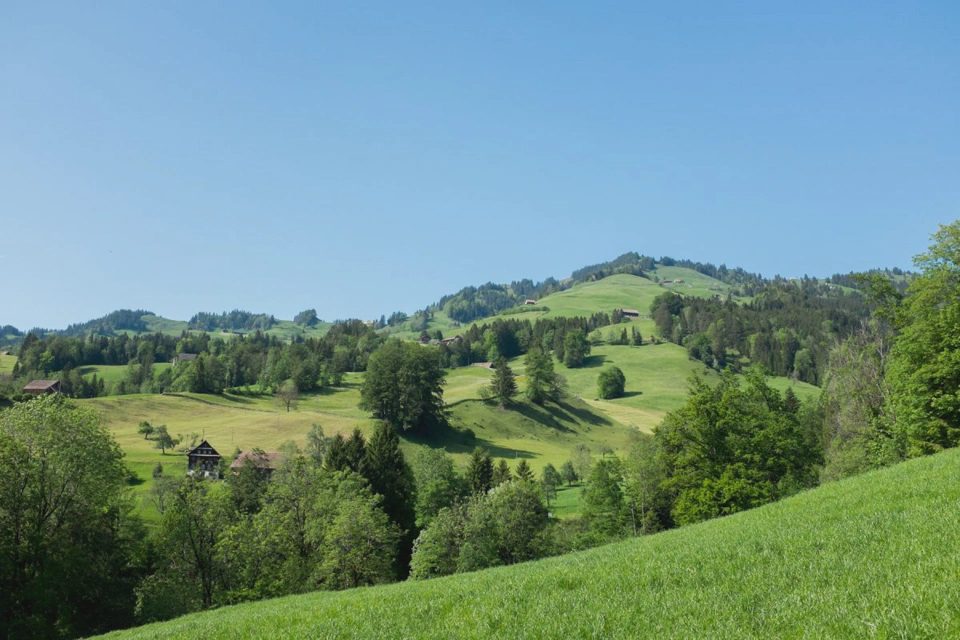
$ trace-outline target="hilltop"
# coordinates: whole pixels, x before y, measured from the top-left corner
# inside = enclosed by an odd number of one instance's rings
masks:
[[[681,638],[698,637],[954,637],[960,634],[960,587],[954,573],[960,562],[960,530],[956,526],[956,504],[960,497],[960,451],[952,451],[821,487],[783,501],[729,517],[557,558],[440,579],[332,593],[316,593],[223,608],[105,636],[119,640],[174,637],[237,638],[261,637],[266,632],[275,637],[354,638],[386,637],[448,638],[633,637]]]

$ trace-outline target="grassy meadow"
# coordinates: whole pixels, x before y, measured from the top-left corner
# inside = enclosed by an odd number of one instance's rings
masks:
[[[13,355],[8,355],[4,356],[0,356],[0,375],[7,374],[11,374],[17,361],[17,356]]]
[[[960,638],[960,529],[957,525],[960,500],[960,451],[954,450],[814,489],[781,502],[720,519],[547,560],[437,579],[331,593],[316,593],[234,606],[108,635],[119,640],[185,637],[262,638],[265,629],[275,638],[695,638]]]

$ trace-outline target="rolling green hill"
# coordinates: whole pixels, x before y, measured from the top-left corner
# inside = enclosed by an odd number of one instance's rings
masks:
[[[955,450],[825,486],[758,509],[672,531],[547,560],[438,579],[332,593],[316,593],[223,608],[106,636],[122,640],[176,637],[233,638],[275,637],[294,638],[546,638],[943,638],[960,636],[960,528],[956,527],[960,490],[960,451]]]

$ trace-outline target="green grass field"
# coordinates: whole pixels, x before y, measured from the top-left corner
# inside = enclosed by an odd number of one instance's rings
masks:
[[[109,635],[118,639],[192,637],[219,638],[351,638],[859,638],[960,638],[960,529],[957,525],[960,500],[960,451],[955,450],[825,486],[755,510],[677,530],[537,562],[438,579],[332,593],[315,593],[224,608]]]
[[[4,374],[8,374],[12,373],[14,366],[17,361],[17,356],[13,355],[9,355],[5,356],[0,356],[0,375]]]

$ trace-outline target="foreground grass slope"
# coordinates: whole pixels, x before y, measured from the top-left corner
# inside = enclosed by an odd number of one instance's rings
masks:
[[[221,609],[110,635],[122,639],[182,637],[229,638],[277,637],[344,638],[543,638],[943,638],[960,636],[960,451],[951,451],[813,490],[776,504],[695,526],[538,562],[418,583],[408,583],[336,593],[317,593]]]

